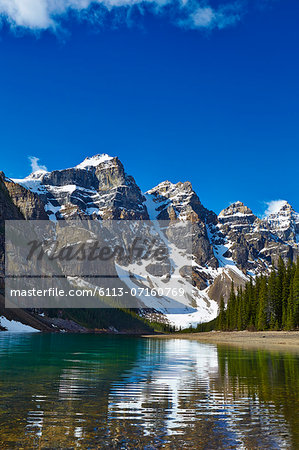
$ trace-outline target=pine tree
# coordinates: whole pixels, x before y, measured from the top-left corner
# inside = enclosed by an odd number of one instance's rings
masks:
[[[288,298],[287,308],[286,315],[286,319],[284,328],[288,330],[290,330],[294,328],[295,324],[295,307],[294,303],[293,286],[293,279],[291,282],[289,295]]]
[[[256,309],[254,288],[253,281],[252,277],[250,277],[250,281],[246,285],[246,289],[245,287],[246,293],[247,291],[246,296],[248,304],[248,322],[245,323],[249,325],[250,329],[251,328],[255,326],[255,321]]]
[[[276,293],[274,309],[275,309],[275,329],[279,328],[280,327],[282,322],[283,308],[283,302],[285,287],[285,282],[286,270],[284,262],[281,256],[280,255],[278,263],[278,267],[276,279]]]
[[[243,329],[243,324],[245,324],[245,314],[243,302],[243,295],[242,288],[240,288],[238,289],[237,300],[237,323],[236,323],[238,331]]]
[[[277,272],[273,269],[268,277],[264,276],[258,276],[253,283],[252,279],[245,285],[245,289],[239,288],[236,295],[233,281],[232,284],[226,310],[225,310],[223,297],[221,298],[218,318],[216,322],[217,329],[238,330],[255,327],[259,330],[274,329],[286,329],[290,330],[299,327],[299,257],[295,265],[291,260],[286,266],[281,257],[278,262],[278,267]]]
[[[220,330],[225,330],[226,324],[226,316],[225,318],[226,313],[225,309],[224,298],[225,297],[221,296],[220,303],[219,311],[219,315],[217,319],[217,328]]]
[[[260,330],[265,330],[267,327],[267,302],[268,298],[267,293],[267,282],[265,277],[262,277],[261,280],[259,296],[259,302],[257,318],[257,329]]]
[[[232,280],[230,295],[228,301],[226,317],[226,328],[229,330],[233,330],[236,326],[236,299],[234,285],[233,281]]]
[[[273,269],[268,279],[268,296],[267,317],[267,322],[268,322],[271,329],[274,329],[276,320],[276,314],[277,292],[277,286],[276,273],[274,269]]]
[[[288,263],[286,269],[283,285],[282,309],[282,319],[281,328],[285,328],[288,318],[288,301],[290,293],[290,288],[293,275],[293,264],[291,260],[289,258]]]
[[[293,294],[294,310],[294,325],[295,327],[299,327],[299,258],[298,256],[296,266],[294,272],[293,282],[292,289]]]

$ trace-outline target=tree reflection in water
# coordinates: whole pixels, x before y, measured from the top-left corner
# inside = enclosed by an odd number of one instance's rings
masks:
[[[298,402],[299,382],[298,355],[260,350],[247,350],[204,344],[194,341],[171,339],[146,339],[121,336],[77,335],[9,335],[2,332],[0,339],[0,448],[122,448],[126,449],[183,448],[198,449],[299,447],[298,430]]]

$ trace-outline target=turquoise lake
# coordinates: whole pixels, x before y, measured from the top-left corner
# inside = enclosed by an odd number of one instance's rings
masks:
[[[166,339],[80,334],[0,333],[0,448],[9,449],[29,448],[138,449],[228,449],[241,448],[252,449],[299,448],[299,353],[273,352],[262,350],[246,350],[233,347],[219,346],[182,339]]]

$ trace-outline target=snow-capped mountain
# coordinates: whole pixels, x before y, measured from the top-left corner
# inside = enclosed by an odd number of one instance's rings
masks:
[[[250,276],[269,269],[271,265],[276,263],[279,257],[295,259],[298,254],[299,216],[287,202],[282,202],[278,209],[263,219],[256,217],[252,211],[241,202],[236,202],[227,207],[218,215],[204,207],[189,182],[174,184],[166,180],[143,194],[132,176],[128,175],[119,159],[105,154],[89,157],[77,165],[71,168],[49,172],[42,170],[33,173],[23,179],[6,179],[4,174],[0,175],[0,220],[13,219],[44,219],[54,221],[78,217],[93,220],[118,219],[130,219],[148,221],[155,221],[156,232],[163,241],[169,230],[159,229],[159,221],[192,223],[193,228],[192,245],[191,278],[186,275],[186,266],[177,267],[173,266],[172,270],[178,272],[179,282],[185,286],[192,284],[193,294],[185,308],[179,312],[170,307],[165,309],[156,299],[148,303],[146,298],[141,299],[144,309],[154,304],[156,312],[161,313],[172,323],[183,326],[213,319],[216,315],[221,294],[228,298],[232,279],[237,285],[243,285]],[[149,271],[147,277],[143,282],[145,287],[163,287],[163,278]],[[169,247],[169,257],[178,260],[182,255],[182,250],[173,241]],[[137,265],[125,269],[116,265],[115,271],[120,275],[125,271],[138,275]],[[135,282],[134,277],[130,277],[130,289]],[[3,235],[1,243],[3,250]]]
[[[280,255],[286,260],[290,258],[294,260],[298,254],[298,215],[286,201],[275,214],[271,214],[267,217],[260,219],[253,214],[252,211],[241,202],[236,202],[219,213],[218,220],[217,231],[216,235],[219,240],[219,232],[223,240],[228,246],[228,251],[225,256],[230,256],[241,269],[246,273],[258,273],[269,268],[272,263],[276,263]]]
[[[122,164],[117,157],[113,158],[105,154],[86,158],[83,162],[72,168],[50,172],[42,171],[34,172],[24,179],[18,179],[12,180],[39,196],[46,206],[44,208],[51,221],[78,215],[83,218],[116,219],[148,218],[144,204],[145,199],[135,182],[134,178],[126,174]]]
[[[277,209],[270,214],[264,220],[268,226],[270,230],[280,238],[285,241],[290,243],[291,245],[295,243],[299,244],[299,213],[295,212],[291,205],[286,201],[281,201]]]

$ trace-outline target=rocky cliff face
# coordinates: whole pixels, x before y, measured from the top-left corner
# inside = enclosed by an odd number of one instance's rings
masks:
[[[12,199],[9,191],[6,186],[12,182],[6,178],[3,172],[0,172],[0,221],[2,228],[4,225],[4,220],[19,220],[24,219],[24,217],[19,209],[15,204]]]
[[[45,210],[45,204],[37,194],[32,192],[20,185],[8,179],[4,179],[4,184],[6,188],[8,194],[13,204],[17,207],[21,214],[24,219],[29,220],[48,220],[48,216]]]
[[[6,186],[6,178],[3,172],[0,172],[0,289],[3,289],[4,281],[3,279],[4,275],[4,242],[5,224],[5,220],[20,220],[24,219],[24,218],[21,212],[11,199],[10,194]]]
[[[298,254],[298,246],[296,242],[298,234],[298,215],[287,202],[277,213],[263,219],[257,218],[250,209],[240,202],[236,202],[225,209],[218,215],[218,223],[212,232],[212,240],[216,238],[217,242],[215,246],[217,251],[217,243],[228,249],[222,255],[232,259],[245,274],[255,274],[268,269],[273,263],[275,266],[280,255],[287,261],[289,258],[295,260]]]
[[[181,182],[174,184],[166,180],[143,195],[132,176],[128,175],[119,159],[104,154],[85,159],[83,162],[72,168],[50,172],[38,171],[21,180],[6,180],[3,174],[0,178],[0,219],[13,218],[58,220],[79,217],[92,220],[113,219],[127,219],[165,221],[169,223],[184,222],[192,223],[192,278],[188,279],[186,267],[180,267],[179,272],[183,283],[192,283],[195,290],[194,297],[190,299],[190,308],[178,315],[163,311],[171,322],[183,326],[214,318],[217,312],[217,305],[222,294],[227,300],[232,279],[236,286],[243,285],[250,276],[269,270],[279,257],[295,259],[298,255],[299,227],[299,216],[287,202],[282,202],[278,210],[271,213],[267,218],[259,219],[243,202],[235,202],[223,210],[218,216],[202,205],[190,182]],[[147,281],[149,286],[162,286],[162,274],[158,275],[149,267]],[[180,248],[172,248],[173,252],[179,254]],[[165,230],[159,229],[158,232],[164,234]]]
[[[4,258],[4,248],[5,244],[4,240],[5,230],[5,220],[48,220],[48,216],[45,211],[43,202],[38,195],[20,185],[5,177],[4,173],[0,171],[0,290],[3,290],[4,286],[4,267],[5,263]]]
[[[276,236],[283,241],[288,243],[292,246],[299,243],[299,214],[295,212],[291,205],[287,201],[282,201],[279,206],[277,210],[264,219],[263,224]]]
[[[144,204],[145,200],[133,177],[126,174],[122,164],[118,158],[112,158],[107,155],[97,155],[91,158],[87,158],[80,164],[73,168],[49,172],[41,171],[30,175],[24,179],[15,181],[31,191],[38,194],[45,204],[45,210],[51,220],[67,218],[78,216],[82,218],[105,219],[147,219],[148,215]]]
[[[243,202],[238,201],[238,202],[233,203],[228,207],[221,211],[218,217],[218,221],[223,225],[227,224],[231,228],[235,228],[239,230],[244,230],[249,228],[256,219],[256,217],[249,208],[242,203]]]
[[[152,220],[189,221],[196,225],[195,228],[196,232],[193,237],[193,252],[195,257],[195,261],[201,266],[208,265],[213,268],[218,267],[218,262],[214,255],[212,246],[209,240],[206,224],[217,224],[217,218],[216,214],[206,209],[201,203],[197,195],[194,191],[190,182],[173,184],[167,180],[147,192],[146,195],[149,214]]]

